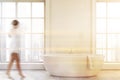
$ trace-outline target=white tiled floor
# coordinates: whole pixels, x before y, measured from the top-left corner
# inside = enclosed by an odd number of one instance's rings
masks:
[[[70,78],[56,77],[49,76],[49,75],[46,71],[40,70],[25,70],[23,71],[26,77],[25,79],[20,79],[20,78],[17,72],[16,71],[12,71],[12,73],[11,74],[14,80],[120,80],[120,71],[101,71],[98,76],[98,77],[84,78]],[[6,75],[5,76],[5,71],[0,71],[0,80],[9,80],[11,79],[8,79]]]

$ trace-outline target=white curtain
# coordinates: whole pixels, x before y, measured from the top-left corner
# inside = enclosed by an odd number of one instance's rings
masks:
[[[97,39],[96,37],[97,42],[96,45],[97,43],[97,48],[99,48],[97,53],[99,53],[104,52],[102,53],[105,57],[105,61],[110,62],[120,62],[120,9],[119,11],[120,7],[120,0],[96,0],[96,30],[97,34],[96,32],[97,36],[96,34]]]

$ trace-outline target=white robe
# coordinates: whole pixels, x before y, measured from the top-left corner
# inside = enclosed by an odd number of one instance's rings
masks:
[[[11,29],[9,33],[10,41],[10,46],[9,44],[10,49],[10,53],[13,53],[14,52],[19,54],[20,53],[21,43],[21,31],[18,29]]]

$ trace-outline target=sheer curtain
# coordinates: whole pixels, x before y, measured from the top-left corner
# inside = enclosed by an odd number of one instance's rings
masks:
[[[103,54],[105,57],[105,61],[108,62],[120,62],[120,9],[119,11],[120,7],[120,0],[97,0],[96,3],[96,53],[99,54]]]

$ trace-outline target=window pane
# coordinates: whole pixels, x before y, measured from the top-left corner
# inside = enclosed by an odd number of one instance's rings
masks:
[[[43,33],[44,31],[44,20],[42,19],[33,19],[32,22],[32,33]]]
[[[108,22],[108,32],[111,33],[120,33],[120,20],[118,19],[109,19]]]
[[[44,48],[44,35],[40,34],[32,34],[32,48]]]
[[[11,22],[14,20],[12,19],[2,19],[2,32],[4,33],[9,32],[12,27]]]
[[[10,42],[11,44],[11,39],[8,35],[7,33],[5,37],[4,36],[6,43],[6,48],[11,48],[11,47],[10,44],[11,46]]]
[[[106,35],[104,34],[97,34],[96,37],[96,48],[106,48]]]
[[[96,22],[96,32],[99,33],[106,33],[106,19],[97,19]]]
[[[3,2],[2,5],[2,17],[14,17],[15,19],[16,13],[16,9],[15,4],[16,6],[15,2]]]
[[[25,33],[31,33],[31,20],[29,19],[19,19],[20,23],[20,27],[24,30]]]
[[[36,50],[32,50],[32,55],[33,53],[32,60],[35,61],[39,62],[43,61],[43,57],[42,57],[44,53],[44,50],[38,50],[40,49]]]
[[[22,49],[20,54],[21,58],[21,62],[31,62],[31,49]]]
[[[116,62],[116,58],[117,54],[116,56],[116,51],[114,50],[107,50],[107,61],[110,62]]]
[[[1,14],[2,12],[1,10],[2,6],[0,2],[0,4],[0,16],[1,18]]]
[[[2,28],[1,19],[0,20],[0,34],[2,32]]]
[[[96,16],[99,17],[106,17],[106,2],[98,2],[100,3],[96,3]]]
[[[8,59],[9,54],[10,54],[8,50],[4,49],[6,48],[6,36],[8,35],[2,34],[0,40],[1,38],[1,62],[7,62],[9,58]],[[6,54],[5,55],[5,53],[6,53]]]
[[[109,1],[108,6],[108,16],[111,17],[120,17],[120,10],[118,10],[120,7],[120,3],[117,2],[111,3]]]
[[[2,34],[1,37],[1,49],[4,48],[2,49],[6,48],[6,37],[7,35],[6,34]]]
[[[120,48],[120,34],[109,34],[108,37],[107,41],[108,39],[107,43],[108,41],[108,48],[113,48],[117,49]]]
[[[31,34],[25,34],[25,48],[31,48]]]
[[[41,3],[36,2],[38,3],[32,3],[32,17],[44,17],[44,3],[40,2]]]
[[[11,54],[9,52],[8,54],[5,52],[8,52],[8,50],[2,49],[1,52],[2,53],[1,56],[1,62],[5,62],[4,63],[9,61],[10,59],[9,55]],[[4,54],[5,53],[7,54]]]
[[[19,2],[18,5],[18,17],[30,17],[31,15],[31,3],[29,2]]]

